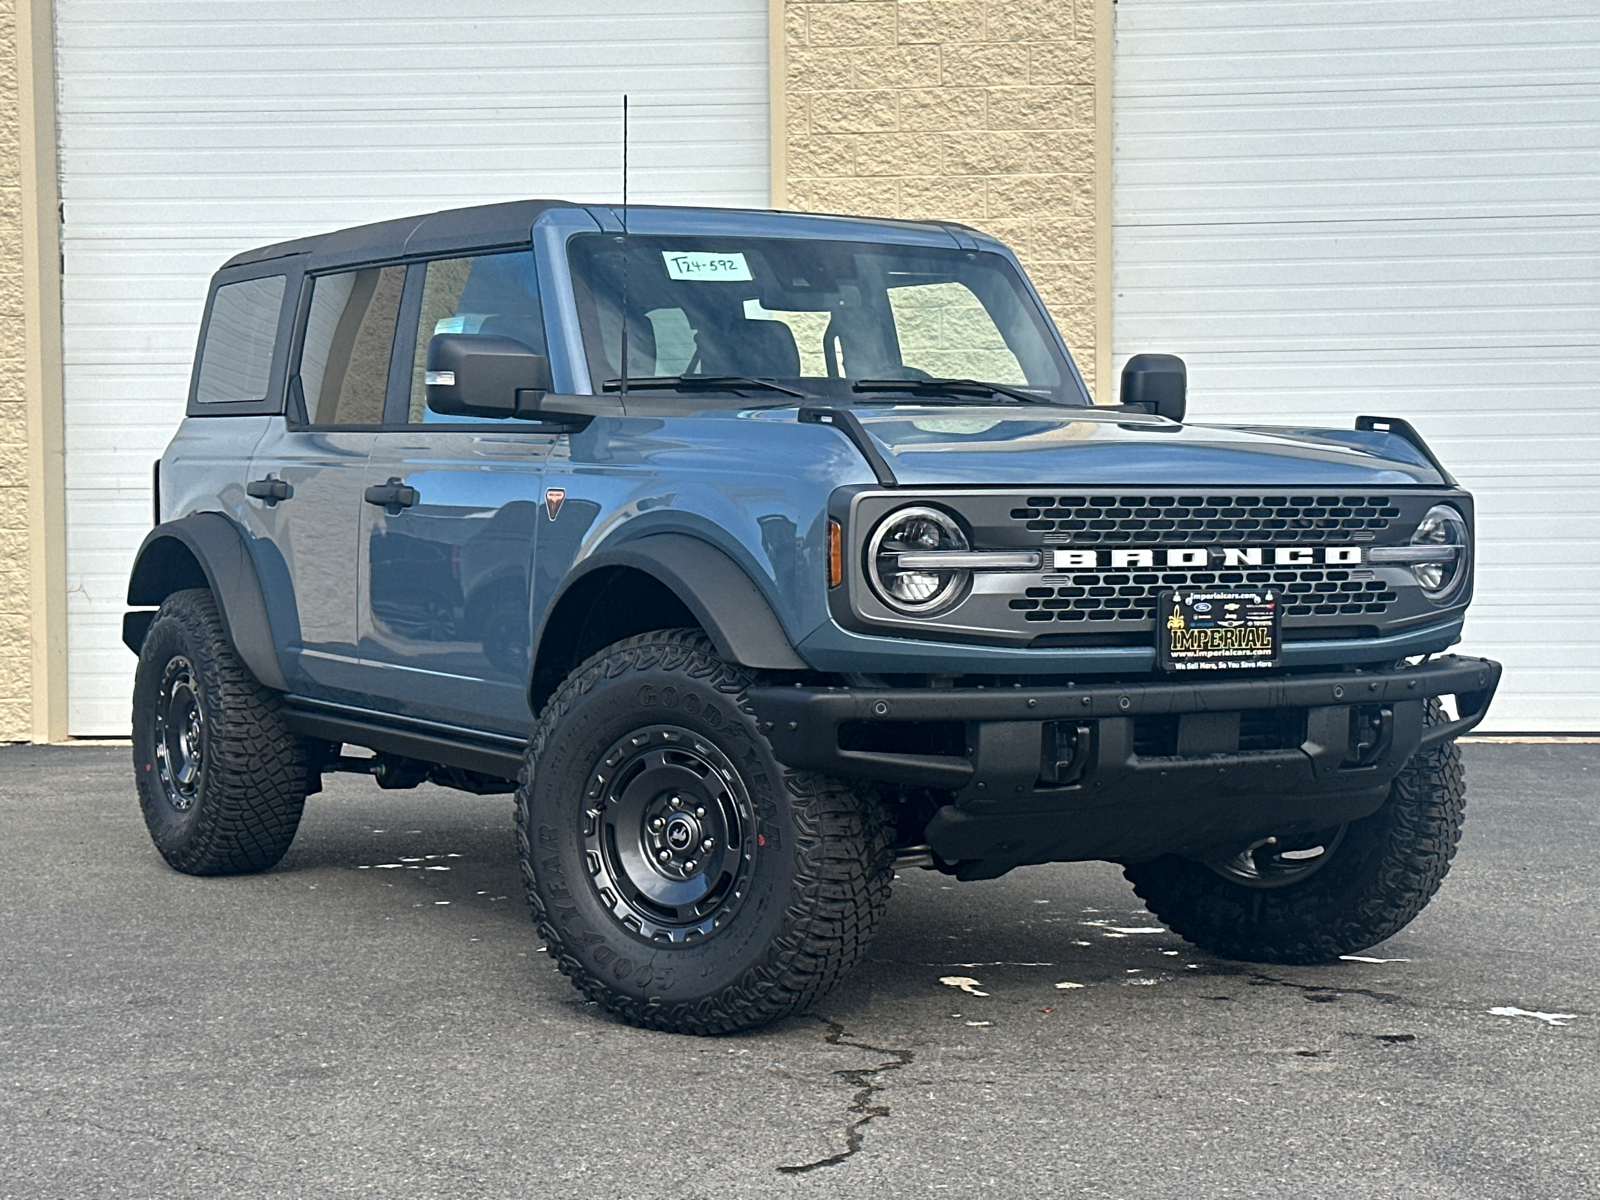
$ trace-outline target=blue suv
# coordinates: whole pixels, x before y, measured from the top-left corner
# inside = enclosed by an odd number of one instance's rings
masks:
[[[985,880],[1025,864],[1102,859],[1119,863],[1153,913],[1201,948],[1238,959],[1307,963],[1357,951],[1393,934],[1420,912],[1449,867],[1463,815],[1458,736],[1481,720],[1499,681],[1499,664],[1452,655],[1472,592],[1473,503],[1404,420],[1364,416],[1349,430],[1186,423],[1184,363],[1149,353],[1127,363],[1119,405],[1094,405],[1060,335],[1010,250],[963,226],[781,213],[517,202],[394,221],[252,250],[226,263],[210,288],[184,421],[155,470],[155,523],[133,566],[123,640],[137,655],[133,752],[142,808],[155,844],[173,868],[198,875],[261,871],[279,862],[325,772],[361,771],[389,789],[431,782],[478,793],[514,792],[520,864],[534,918],[560,969],[606,1009],[644,1026],[695,1033],[733,1032],[802,1011],[861,957],[882,917],[896,866]]]

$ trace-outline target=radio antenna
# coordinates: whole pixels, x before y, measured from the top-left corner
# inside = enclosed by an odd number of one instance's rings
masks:
[[[621,371],[619,393],[625,404],[628,388],[629,364],[628,331],[629,312],[628,305],[628,142],[629,138],[628,121],[628,95],[624,94],[622,98],[622,284],[621,343]]]

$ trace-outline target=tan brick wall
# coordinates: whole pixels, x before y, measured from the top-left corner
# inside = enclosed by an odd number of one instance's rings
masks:
[[[31,670],[27,421],[23,369],[23,290],[17,38],[15,0],[0,0],[0,741],[25,740],[31,735]]]
[[[783,0],[783,89],[785,133],[783,192],[790,208],[961,222],[993,233],[1014,247],[1058,323],[1092,387],[1095,361],[1095,4],[1110,0]]]

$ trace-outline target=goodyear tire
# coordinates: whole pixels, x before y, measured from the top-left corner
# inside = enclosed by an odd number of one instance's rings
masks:
[[[204,590],[184,590],[167,597],[151,624],[140,651],[133,701],[133,753],[141,810],[156,848],[173,868],[192,875],[224,875],[264,871],[277,864],[290,846],[301,817],[307,786],[307,759],[302,742],[285,729],[279,716],[277,694],[261,686],[234,653],[212,595]]]
[[[1235,858],[1206,864],[1170,856],[1126,867],[1124,873],[1150,911],[1184,938],[1219,957],[1271,963],[1316,963],[1359,952],[1396,934],[1418,915],[1440,886],[1457,848],[1464,814],[1464,778],[1458,746],[1450,742],[1415,755],[1396,778],[1384,806],[1367,818],[1312,835],[1261,841]],[[1428,701],[1429,725],[1443,720],[1437,701]]]
[[[558,967],[587,997],[628,1022],[651,1028],[705,1036],[752,1028],[798,1013],[824,996],[863,954],[889,899],[892,864],[889,824],[880,804],[827,777],[788,771],[777,761],[742,695],[754,677],[720,659],[699,630],[645,634],[613,645],[575,669],[548,704],[531,738],[516,808],[521,869],[534,919]]]

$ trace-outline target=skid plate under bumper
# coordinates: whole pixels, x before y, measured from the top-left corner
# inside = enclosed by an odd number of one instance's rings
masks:
[[[1169,681],[1041,688],[897,689],[775,687],[753,689],[749,696],[780,760],[792,768],[935,789],[951,794],[927,827],[927,841],[945,862],[961,862],[963,878],[988,877],[1025,863],[1103,859],[1140,862],[1169,852],[1207,859],[1233,853],[1258,835],[1314,831],[1368,815],[1380,807],[1396,774],[1419,749],[1455,738],[1481,722],[1500,679],[1501,666],[1489,660],[1446,655],[1414,667],[1195,682]],[[1442,725],[1425,726],[1425,701],[1454,695],[1458,716]]]

